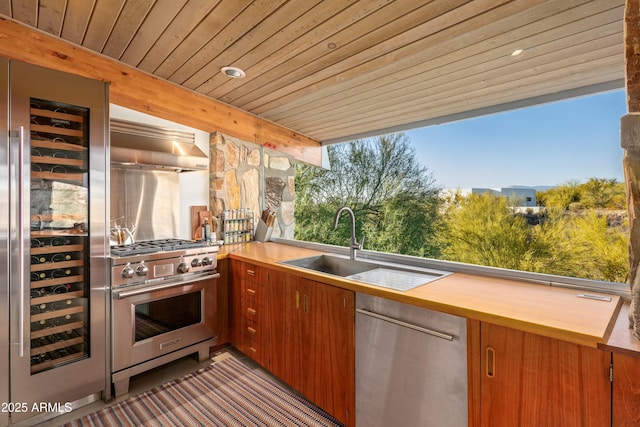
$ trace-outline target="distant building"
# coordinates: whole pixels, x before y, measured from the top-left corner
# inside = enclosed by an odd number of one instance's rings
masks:
[[[463,197],[472,194],[484,194],[488,193],[492,195],[506,197],[513,203],[511,203],[514,207],[523,208],[535,208],[537,203],[536,196],[536,189],[532,187],[520,186],[510,186],[497,189],[493,188],[474,188],[466,189],[446,190],[443,194],[453,195],[454,194],[458,194]]]
[[[505,187],[501,188],[501,194],[506,197],[513,201],[514,205],[522,207],[536,207],[536,189],[530,187],[518,186],[512,186],[510,187]]]

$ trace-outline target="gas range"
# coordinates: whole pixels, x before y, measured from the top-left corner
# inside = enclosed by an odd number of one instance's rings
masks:
[[[180,281],[190,276],[206,273],[215,273],[217,265],[216,257],[219,247],[202,241],[196,241],[177,239],[161,239],[157,240],[142,241],[127,245],[111,247],[111,288],[149,284],[171,280]]]
[[[220,276],[216,271],[218,246],[212,246],[204,242],[174,239],[135,242],[135,244],[113,247],[111,251],[111,317],[112,327],[111,378],[116,397],[127,393],[131,376],[187,355],[197,353],[199,362],[208,361],[210,348],[216,344],[217,280]]]

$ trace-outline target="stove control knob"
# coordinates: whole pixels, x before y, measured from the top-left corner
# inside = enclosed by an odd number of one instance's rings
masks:
[[[194,267],[198,267],[203,265],[203,261],[202,263],[198,258],[194,258],[191,262],[191,266]]]
[[[146,265],[142,264],[140,264],[136,269],[136,274],[139,276],[147,276],[148,274],[149,269]]]
[[[213,260],[210,257],[206,256],[202,258],[202,265],[204,266],[211,265],[213,264]]]
[[[189,264],[182,262],[178,265],[178,272],[181,273],[185,273],[189,272],[190,268]]]
[[[134,276],[134,272],[133,268],[128,265],[124,267],[121,273],[122,278],[126,279],[130,279]]]

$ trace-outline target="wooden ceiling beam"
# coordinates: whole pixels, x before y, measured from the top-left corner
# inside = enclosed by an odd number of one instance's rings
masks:
[[[9,58],[110,83],[110,101],[115,104],[209,132],[219,132],[281,152],[303,162],[313,165],[321,166],[321,153],[320,142],[244,111],[204,96],[106,57],[0,16],[0,55]]]

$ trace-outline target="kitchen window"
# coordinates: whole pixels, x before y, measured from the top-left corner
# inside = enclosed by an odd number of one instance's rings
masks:
[[[412,131],[403,136],[384,136],[363,143],[346,143],[327,147],[335,174],[299,164],[296,171],[295,239],[341,246],[348,246],[347,229],[332,230],[332,219],[337,208],[345,204],[356,211],[357,236],[366,235],[364,248],[376,252],[402,254],[472,265],[472,269],[486,267],[494,274],[497,269],[509,269],[509,276],[552,275],[541,280],[628,292],[627,217],[619,138],[619,118],[625,114],[624,92],[620,91],[546,106],[534,107],[533,115],[543,117],[541,110],[549,109],[548,122],[529,123],[528,128],[515,133],[506,113],[486,118],[500,132],[509,133],[511,144],[531,155],[545,145],[531,142],[536,129],[554,127],[558,138],[579,138],[567,142],[574,150],[547,150],[548,164],[562,172],[562,164],[574,163],[581,169],[581,176],[561,182],[545,180],[550,170],[540,161],[534,162],[538,178],[528,178],[529,184],[536,190],[537,207],[520,207],[509,202],[509,197],[500,197],[500,189],[488,188],[484,191],[464,191],[438,186],[438,168],[427,169],[424,182],[411,182],[413,191],[419,186],[422,197],[410,198],[392,190],[407,185],[407,179],[397,178],[386,189],[381,178],[395,177],[378,173],[377,165],[388,164],[411,171],[412,158],[428,153],[439,141],[413,141],[417,134]],[[514,169],[502,152],[514,148],[500,143],[485,142],[494,134],[475,138],[497,159],[495,163],[484,162],[476,155],[478,187],[482,187],[483,179],[497,168]],[[585,126],[596,116],[602,116],[606,109],[608,124],[588,142],[573,135],[571,127]],[[385,154],[382,139],[393,140],[399,140],[396,154],[402,161],[392,164],[393,154]],[[517,171],[509,180],[503,179],[504,187],[517,183],[532,171]],[[574,109],[570,116],[558,118],[557,108],[571,111],[571,105],[585,105],[592,110]],[[450,171],[448,176],[474,172],[472,163]],[[387,191],[387,197],[376,205],[366,205],[382,190]],[[449,155],[462,161],[466,155],[457,145]],[[520,199],[531,203],[535,198],[529,195]],[[507,120],[501,129],[494,124],[500,120]],[[417,248],[406,242],[428,243]],[[423,152],[414,148],[424,142]],[[591,165],[595,162],[604,166],[594,169]],[[411,143],[402,144],[407,134]],[[438,197],[428,190],[437,188]],[[466,215],[459,213],[465,209],[469,210]],[[375,191],[366,186],[373,183]]]

